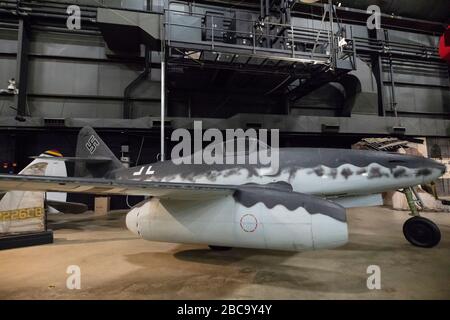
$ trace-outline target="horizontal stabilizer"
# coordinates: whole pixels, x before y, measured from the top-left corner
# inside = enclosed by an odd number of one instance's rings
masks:
[[[50,200],[46,200],[45,203],[49,206],[53,208],[62,213],[79,214],[83,213],[87,211],[88,211],[88,206],[82,203],[66,202]]]

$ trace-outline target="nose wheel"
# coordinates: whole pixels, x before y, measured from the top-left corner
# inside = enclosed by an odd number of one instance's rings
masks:
[[[403,228],[403,232],[406,239],[413,245],[419,247],[426,248],[430,248],[435,246],[439,243],[441,239],[441,235],[440,231],[438,227],[435,223],[428,219],[418,216],[416,216],[409,219],[404,223]]]
[[[406,239],[413,245],[419,247],[426,248],[430,248],[436,246],[440,242],[441,238],[441,233],[438,227],[435,223],[428,219],[420,216],[416,204],[417,202],[421,202],[419,198],[412,188],[408,188],[403,191],[407,199],[411,212],[412,217],[405,222],[403,226],[403,233]],[[420,203],[421,207],[424,206]]]

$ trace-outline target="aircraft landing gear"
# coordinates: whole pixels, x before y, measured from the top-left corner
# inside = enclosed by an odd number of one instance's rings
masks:
[[[421,202],[417,195],[412,188],[408,188],[403,191],[407,199],[409,207],[411,210],[411,214],[413,217],[409,219],[404,223],[403,228],[403,232],[406,239],[413,245],[419,247],[426,248],[430,248],[435,246],[439,243],[441,239],[441,235],[440,231],[438,227],[435,223],[428,219],[420,216],[416,206],[416,202]]]
[[[436,246],[440,242],[441,236],[440,230],[436,224],[430,220],[423,217],[418,216],[414,216],[406,221],[403,226],[403,232],[406,239],[412,244],[417,247],[430,248]]]
[[[232,247],[216,246],[212,245],[208,245],[209,248],[213,251],[227,251],[232,249]]]

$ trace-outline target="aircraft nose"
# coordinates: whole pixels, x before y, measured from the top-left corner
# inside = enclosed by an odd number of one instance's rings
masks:
[[[445,165],[434,160],[433,159],[425,158],[424,161],[424,167],[423,171],[424,179],[424,183],[428,183],[437,179],[443,175],[444,175],[446,171],[446,167]]]
[[[126,225],[128,229],[132,232],[137,235],[139,235],[138,224],[138,212],[134,209],[127,214],[126,219]]]
[[[446,166],[443,164],[433,160],[435,164],[435,166],[441,173],[441,175],[444,175],[446,172]]]
[[[426,158],[425,161],[425,167],[436,170],[438,172],[442,175],[445,174],[446,170],[446,166],[445,165],[434,160],[429,158]]]

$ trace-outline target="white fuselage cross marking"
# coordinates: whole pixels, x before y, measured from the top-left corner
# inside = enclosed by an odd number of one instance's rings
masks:
[[[133,173],[133,176],[139,176],[143,174],[145,166],[143,167],[141,167],[140,170]],[[145,175],[152,175],[156,172],[152,170],[151,171],[152,166],[148,166],[147,170],[146,171]]]

